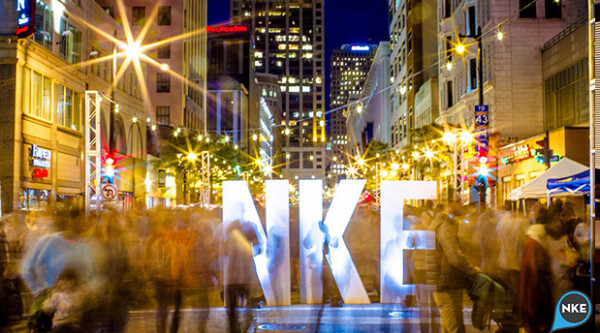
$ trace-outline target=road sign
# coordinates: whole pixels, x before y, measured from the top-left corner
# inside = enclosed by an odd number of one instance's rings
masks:
[[[488,131],[489,127],[489,105],[475,105],[475,131],[477,150],[480,154],[487,154],[489,147],[489,135]]]
[[[117,195],[117,189],[115,185],[111,184],[104,184],[103,183],[101,193],[102,191],[102,197],[106,200],[110,201],[115,199]]]

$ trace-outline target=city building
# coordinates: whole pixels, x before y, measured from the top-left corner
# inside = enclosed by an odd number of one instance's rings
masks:
[[[329,142],[332,150],[329,168],[333,174],[345,174],[345,166],[347,161],[346,154],[348,139],[346,120],[343,115],[343,109],[351,95],[358,95],[363,90],[363,86],[370,68],[372,60],[377,50],[377,45],[361,44],[352,45],[346,44],[339,49],[333,50],[330,63],[330,110],[333,112],[329,115],[330,125],[330,129]]]
[[[128,68],[117,85],[111,88],[116,69],[112,61],[97,62],[86,66],[81,63],[113,52],[114,43],[103,37],[99,31],[110,35],[123,33],[122,27],[94,1],[62,2],[38,0],[26,4],[33,5],[36,19],[22,15],[30,11],[15,7],[13,2],[4,2],[0,11],[0,78],[2,82],[0,112],[2,127],[0,134],[4,156],[0,165],[2,212],[45,209],[50,205],[73,204],[82,206],[87,185],[85,178],[85,102],[86,90],[99,92],[103,97],[101,107],[102,156],[105,163],[108,157],[114,158],[114,173],[103,172],[103,182],[111,182],[117,190],[113,199],[104,198],[103,205],[127,209],[135,202],[143,203],[145,195],[144,181],[146,173],[146,128],[143,124],[146,116],[140,85],[132,67]],[[17,35],[17,28],[20,32],[36,30],[32,36]],[[115,64],[122,67],[122,59]]]
[[[393,148],[403,148],[411,144],[414,130],[430,124],[436,120],[438,112],[438,103],[431,100],[437,95],[432,92],[437,86],[438,67],[436,33],[438,24],[435,0],[397,0],[389,2],[391,59],[391,82],[394,88],[391,92],[392,113],[391,118],[392,130],[391,139]]]
[[[589,165],[589,106],[588,57],[588,35],[587,16],[585,15],[544,43],[541,53],[543,103],[543,130],[536,135],[504,146],[499,149],[499,157],[498,174],[499,184],[497,191],[499,205],[509,200],[511,191],[533,180],[547,169],[543,148],[538,143],[548,136],[548,148],[551,152],[551,166],[565,156],[583,165]]]
[[[261,96],[260,128],[263,133],[261,140],[261,148],[266,151],[269,151],[268,155],[270,168],[277,175],[281,175],[282,168],[285,164],[285,156],[282,152],[282,144],[285,134],[285,126],[282,126],[282,96],[277,76],[263,73],[257,73],[257,79]],[[265,137],[269,137],[269,132],[272,140],[264,140]],[[261,103],[264,98],[265,104]]]
[[[390,97],[391,93],[390,80],[390,57],[391,51],[389,42],[381,42],[378,47],[364,81],[363,88],[355,99],[359,101],[348,108],[344,114],[346,118],[345,124],[347,128],[348,134],[347,152],[353,156],[357,154],[363,155],[372,140],[380,141],[389,145],[391,144],[392,126],[390,121],[391,117],[391,104]]]
[[[206,74],[207,70],[206,57],[206,0],[167,0],[159,3],[149,0],[123,0],[134,37],[138,35],[149,20],[149,29],[141,45],[151,44],[168,39],[170,40],[144,52],[158,63],[160,67],[148,65],[146,84],[149,96],[148,114],[152,123],[169,126],[175,129],[182,127],[194,132],[204,132],[206,124],[205,105]],[[97,0],[103,9],[118,20],[125,22],[120,16],[115,0]],[[155,10],[157,15],[152,16]]]
[[[260,92],[256,77],[254,58],[254,45],[251,34],[245,26],[222,25],[222,26],[208,26],[208,48],[207,115],[207,133],[230,137],[232,143],[244,148],[253,157],[259,157],[258,144],[260,129]]]
[[[542,69],[544,108],[544,130],[553,130],[561,127],[578,126],[587,128],[589,123],[588,39],[587,15],[577,21],[545,43],[542,52]]]
[[[317,177],[325,178],[326,126],[325,120],[324,57],[324,0],[265,1],[245,0],[231,0],[231,23],[243,25],[251,29],[256,45],[255,58],[256,72],[278,75],[282,96],[282,117],[286,133],[283,144],[283,152],[289,157],[283,170],[284,177],[293,179]]]
[[[439,87],[440,123],[448,122],[454,124],[470,127],[474,124],[474,106],[479,104],[478,95],[479,84],[478,75],[479,68],[483,68],[483,98],[490,111],[489,132],[499,135],[501,145],[542,133],[544,129],[544,92],[542,83],[545,74],[542,64],[542,50],[547,42],[587,13],[586,1],[572,0],[536,2],[506,0],[475,2],[441,0],[437,2],[440,22],[438,31]],[[478,63],[478,48],[473,39],[460,37],[461,34],[467,36],[476,34],[480,26],[483,34],[482,43],[483,60],[482,65]],[[457,53],[464,47],[463,55]]]

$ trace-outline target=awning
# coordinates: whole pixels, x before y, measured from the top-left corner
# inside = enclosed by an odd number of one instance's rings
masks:
[[[547,197],[547,183],[549,179],[555,179],[567,177],[586,171],[588,167],[565,157],[543,173],[528,183],[510,192],[509,199],[514,201],[516,200],[532,198],[535,199],[543,198]]]
[[[554,179],[548,179],[547,184],[547,191],[551,194],[567,193],[576,194],[586,194],[590,192],[590,173],[589,168],[588,170],[566,177]],[[598,181],[600,170],[596,169],[596,184]]]

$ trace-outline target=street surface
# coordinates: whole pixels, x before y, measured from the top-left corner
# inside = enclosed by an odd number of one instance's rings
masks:
[[[322,318],[319,332],[351,332],[356,333],[391,332],[419,332],[420,325],[426,323],[427,319],[419,319],[418,309],[414,308],[401,310],[398,306],[391,306],[384,308],[379,303],[369,305],[346,305],[340,308],[325,307]],[[251,310],[255,315],[253,324],[254,332],[315,332],[319,306],[295,305],[286,307],[267,307]],[[155,332],[154,310],[141,311],[131,311],[126,333]],[[210,308],[209,320],[206,326],[206,333],[223,333],[228,332],[228,322],[225,308],[221,307]],[[202,310],[196,309],[183,309],[179,332],[184,333],[199,332],[199,317]],[[467,326],[467,332],[479,332],[470,326],[470,309],[466,309],[465,314],[465,322]],[[25,322],[13,328],[8,332],[27,332]],[[241,313],[239,317],[243,318],[245,314]],[[439,326],[439,318],[436,321]]]

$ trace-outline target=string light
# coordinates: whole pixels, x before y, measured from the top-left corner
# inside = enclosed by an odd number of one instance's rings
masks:
[[[157,126],[153,124],[151,127],[151,130],[154,131],[155,131],[157,127],[155,127]]]
[[[359,103],[357,107],[357,112],[360,113],[363,111],[363,107],[362,104]]]
[[[499,31],[497,33],[497,39],[500,41],[502,41],[504,37],[503,32]]]
[[[151,118],[149,117],[147,117],[146,120],[147,122],[151,122]]]
[[[449,71],[451,71],[453,66],[451,62],[449,60],[446,64],[446,69]]]
[[[136,123],[138,119],[136,119],[138,118],[134,116],[132,119],[133,122]]]

